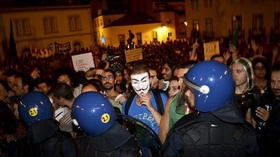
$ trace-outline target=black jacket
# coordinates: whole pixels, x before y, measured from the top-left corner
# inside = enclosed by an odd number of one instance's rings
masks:
[[[239,111],[234,104],[228,104],[222,108],[208,113],[204,113],[202,112],[197,115],[191,114],[186,116],[180,120],[176,123],[181,123],[181,125],[174,124],[178,128],[173,128],[169,134],[167,138],[166,142],[163,147],[162,156],[167,157],[187,156],[198,157],[224,157],[229,156],[233,157],[252,156],[258,156],[258,147],[257,142],[256,135],[253,129],[248,126],[244,121]],[[185,117],[191,117],[192,118],[185,118]]]
[[[251,115],[256,122],[256,127],[255,129],[259,135],[263,130],[266,125],[266,122],[261,119],[257,116],[256,115],[256,111],[257,107],[261,107],[265,109],[270,112],[272,108],[271,104],[267,102],[270,100],[270,91],[268,90],[267,89],[265,93],[261,93],[260,89],[256,88],[253,88],[253,89],[241,95],[235,95],[235,101],[237,102],[238,106],[242,113],[242,116],[245,118],[247,111],[250,107],[251,111]]]
[[[35,123],[28,127],[27,138],[28,147],[30,147],[31,152],[27,155],[30,157],[74,157],[75,155],[74,143],[72,141],[71,136],[63,133],[58,130],[58,124],[55,120],[51,119],[46,119],[48,120],[41,120]]]
[[[78,137],[75,141],[76,148],[77,154],[78,157],[136,157],[140,156],[139,153],[139,149],[137,143],[134,141],[133,136],[131,136],[129,132],[124,129],[118,122],[115,122],[113,126],[108,130],[104,133],[98,136],[92,137],[94,136],[88,136]]]

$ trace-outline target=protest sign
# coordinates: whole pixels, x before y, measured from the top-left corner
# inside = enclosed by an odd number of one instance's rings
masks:
[[[125,52],[125,56],[127,64],[129,62],[138,61],[136,60],[141,60],[143,59],[142,48],[136,48],[138,49],[126,50]]]
[[[95,66],[93,57],[91,52],[82,54],[77,55],[73,55],[72,58],[72,60],[75,72],[76,71],[85,71],[85,72],[91,68],[94,68]]]
[[[217,41],[212,42],[204,43],[204,57],[205,55],[204,59],[206,60],[210,60],[213,55],[220,54],[219,46],[219,42]]]

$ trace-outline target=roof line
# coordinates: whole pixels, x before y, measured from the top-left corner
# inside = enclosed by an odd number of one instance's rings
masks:
[[[54,10],[71,9],[80,9],[89,8],[89,9],[91,8],[90,5],[71,5],[67,6],[40,6],[24,7],[4,7],[6,8],[1,7],[0,9],[0,13],[17,12],[35,11],[50,10]]]

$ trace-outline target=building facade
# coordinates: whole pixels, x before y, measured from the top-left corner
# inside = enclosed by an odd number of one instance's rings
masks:
[[[139,45],[156,41],[160,42],[170,40],[182,39],[186,38],[185,14],[184,2],[183,0],[167,1],[158,1],[146,0],[140,1],[134,0],[130,2],[130,11],[122,14],[103,14],[101,10],[99,10],[98,16],[94,18],[93,22],[94,24],[94,30],[96,39],[96,43],[100,45],[103,44],[107,46],[117,46],[127,44],[127,40],[129,36],[128,31],[129,29],[133,32],[135,37],[132,41],[137,45]]]
[[[2,31],[0,33],[0,56],[2,61],[7,55],[8,57],[9,48],[10,32],[12,27],[17,50],[17,56],[21,56],[25,53],[40,53],[40,50],[45,49],[54,53],[65,53],[74,51],[76,45],[87,48],[93,46],[94,42],[92,21],[91,12],[91,8],[87,5],[82,5],[80,6],[58,6],[38,7],[16,8],[12,8],[2,9],[0,13],[0,27]],[[12,23],[12,26],[9,24]]]
[[[185,12],[185,1],[183,0],[154,0],[153,3],[153,7],[154,13],[162,15],[161,13],[165,13],[172,14],[174,15],[168,17],[162,16],[157,16],[155,17],[160,17],[160,21],[165,25],[166,25],[174,21],[173,24],[175,28],[176,38],[177,39],[185,39],[186,37],[186,31],[187,29],[185,21],[186,21]]]
[[[94,28],[97,44],[99,45],[112,46],[117,47],[121,45],[126,45],[129,37],[129,29],[134,35],[133,41],[135,45],[140,45],[151,42],[156,41],[160,42],[170,40],[176,40],[175,24],[175,20],[171,20],[168,22],[151,21],[147,21],[143,20],[143,22],[136,23],[132,21],[127,23],[129,24],[117,23],[115,25],[116,20],[106,24],[109,20],[107,19],[115,19],[111,17],[119,17],[124,19],[128,16],[122,15],[109,15],[107,16],[100,16],[94,19],[95,26],[99,26]],[[159,14],[161,18],[166,19],[166,18],[173,19],[175,15],[169,12],[163,12]],[[135,17],[136,20],[140,18]]]
[[[106,35],[106,39],[104,34],[108,34],[109,33],[104,30],[104,26],[111,24],[114,21],[125,15],[123,14],[118,14],[106,15],[102,15],[101,10],[99,10],[99,16],[93,19],[93,23],[95,39],[96,43],[97,44],[101,45],[107,43],[105,44],[110,45],[110,43],[108,43],[110,40],[108,35]]]
[[[210,38],[221,37],[225,37],[232,36],[237,29],[240,36],[247,40],[249,37],[255,35],[266,36],[268,42],[268,37],[273,33],[279,33],[280,17],[280,0],[185,0],[186,18],[188,24],[187,33],[187,37],[190,37],[196,33],[193,32],[199,32],[201,38],[205,39]]]

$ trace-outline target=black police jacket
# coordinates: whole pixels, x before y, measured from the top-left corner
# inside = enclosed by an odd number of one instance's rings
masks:
[[[74,157],[75,155],[75,148],[71,136],[63,133],[58,130],[58,124],[55,120],[51,119],[46,119],[48,120],[41,120],[35,123],[28,127],[27,136],[27,141],[30,152],[27,156],[36,157]]]
[[[178,128],[172,128],[163,147],[162,156],[167,157],[187,156],[198,157],[226,157],[228,156],[235,157],[258,156],[259,150],[257,143],[256,135],[253,129],[245,123],[242,117],[240,112],[234,104],[228,104],[222,108],[208,113],[204,113],[202,112],[195,116],[193,114],[187,115],[177,122],[183,125],[173,125]],[[193,118],[184,118],[191,116]]]
[[[113,126],[104,133],[100,135],[96,136],[84,136],[76,138],[75,141],[77,156],[80,157],[138,157],[140,156],[139,151],[140,150],[137,144],[134,140],[132,135],[119,124],[120,123],[115,122]]]

